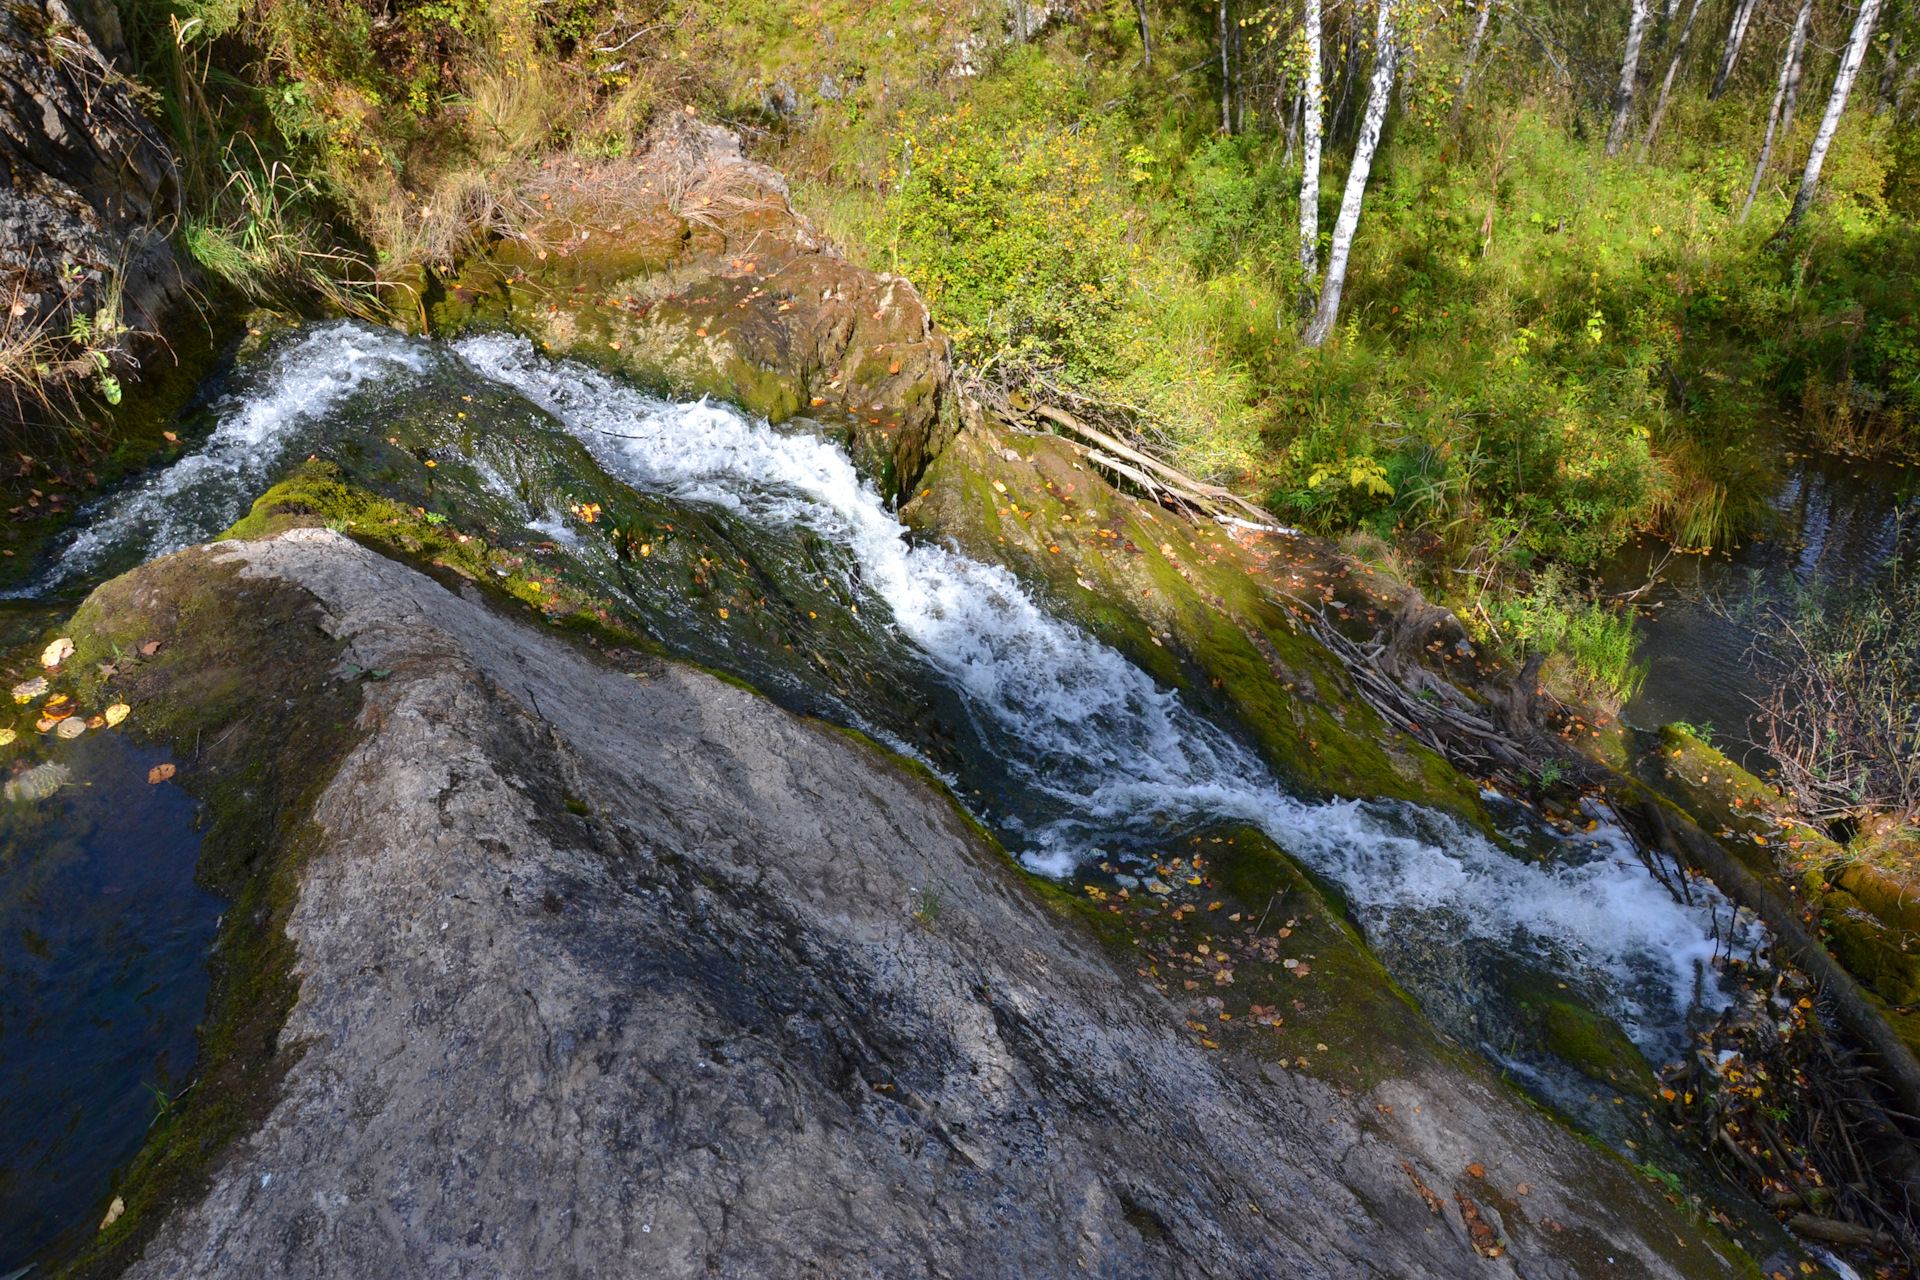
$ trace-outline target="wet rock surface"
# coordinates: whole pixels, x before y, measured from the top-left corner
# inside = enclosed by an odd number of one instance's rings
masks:
[[[127,1275],[840,1275],[1735,1275],[1737,1253],[1671,1211],[1656,1191],[1517,1100],[1473,1061],[1438,1046],[1353,1078],[1197,1047],[1180,1033],[1185,1006],[1159,997],[1020,876],[935,787],[874,748],[695,670],[654,661],[629,674],[544,628],[504,618],[467,585],[462,595],[324,528],[199,551],[208,571],[309,594],[315,624],[346,649],[329,685],[362,671],[358,738],[319,800],[288,925],[300,993],[280,1037],[289,1066],[263,1120],[218,1163],[204,1198],[175,1209]],[[177,556],[123,579],[120,596],[153,602]]]
[[[114,346],[113,322],[153,336],[169,308],[184,296],[184,282],[162,226],[177,200],[178,179],[171,155],[136,103],[132,87],[111,62],[121,42],[118,15],[111,5],[29,0],[0,8],[0,198],[0,333],[17,345],[67,337],[77,318],[105,330],[95,340],[106,349]],[[92,373],[92,361],[83,359],[75,372]]]

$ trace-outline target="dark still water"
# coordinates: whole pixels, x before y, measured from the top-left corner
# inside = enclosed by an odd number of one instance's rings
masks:
[[[209,988],[206,959],[222,903],[192,882],[202,838],[195,828],[196,803],[171,782],[148,783],[148,770],[166,758],[111,729],[93,730],[70,742],[28,731],[0,772],[12,787],[0,804],[0,1275],[12,1270],[63,1232],[92,1230],[110,1187],[111,1172],[136,1153],[156,1112],[158,1091],[177,1092],[195,1056],[195,1032]]]
[[[1710,602],[1753,591],[1775,592],[1818,577],[1841,581],[1870,575],[1893,550],[1897,521],[1904,510],[1909,527],[1920,514],[1920,468],[1904,464],[1865,462],[1826,455],[1793,453],[1786,481],[1772,501],[1774,528],[1730,551],[1671,556],[1661,573],[1664,580],[1647,599],[1662,607],[1642,615],[1640,656],[1651,664],[1645,687],[1624,709],[1628,722],[1647,728],[1678,720],[1712,728],[1714,740],[1738,760],[1749,751],[1748,740],[1759,735],[1749,723],[1763,689],[1747,659],[1752,633],[1717,613]],[[1608,590],[1621,591],[1641,584],[1668,549],[1663,542],[1649,539],[1627,549],[1605,575]]]

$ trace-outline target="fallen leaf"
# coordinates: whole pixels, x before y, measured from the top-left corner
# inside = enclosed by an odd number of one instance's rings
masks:
[[[70,638],[62,637],[50,643],[44,650],[40,659],[43,666],[50,668],[56,667],[74,652],[74,643]]]
[[[143,643],[139,647],[139,652],[142,656],[149,657],[153,656],[161,647],[161,641],[154,640]]]
[[[17,737],[17,731],[13,728],[9,727],[0,730],[0,746],[8,745],[15,741]]]
[[[96,714],[86,719],[86,726],[90,729],[98,729],[106,726],[106,717],[102,714]]]
[[[1518,1184],[1517,1191],[1519,1195],[1524,1196],[1530,1195],[1532,1188],[1531,1184],[1526,1182],[1522,1182]]]
[[[163,438],[172,443],[177,443],[178,437],[176,433],[171,431],[163,431]]]
[[[100,1230],[104,1230],[115,1222],[124,1214],[126,1206],[122,1197],[116,1196],[112,1201],[106,1214],[100,1225]]]
[[[60,721],[54,718],[43,717],[36,721],[35,727],[38,732],[44,733],[54,728]]]
[[[1485,1172],[1484,1167],[1477,1163],[1468,1165],[1467,1170],[1468,1174],[1476,1178],[1485,1178]]]
[[[56,730],[57,736],[63,739],[71,739],[79,736],[87,730],[87,721],[77,715],[61,720]]]
[[[158,784],[174,777],[176,772],[176,767],[172,762],[156,765],[149,771],[148,780],[150,784]]]

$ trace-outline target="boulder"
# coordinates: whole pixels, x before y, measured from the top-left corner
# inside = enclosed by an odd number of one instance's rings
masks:
[[[855,266],[789,204],[787,182],[778,172],[745,157],[736,134],[671,111],[651,129],[638,155],[622,161],[555,157],[514,190],[511,218],[520,230],[468,265],[418,309],[433,327],[455,328],[491,317],[507,320],[552,353],[586,360],[677,396],[726,398],[778,424],[800,418],[824,427],[843,442],[885,495],[896,499],[908,492],[960,422],[947,345],[924,300],[907,279]]]
[[[621,666],[562,633],[510,616],[470,581],[439,582],[322,527],[179,552],[101,588],[75,619],[76,670],[131,636],[162,642],[137,674],[133,724],[182,735],[180,781],[228,805],[260,804],[268,758],[343,734],[337,760],[295,770],[313,798],[250,849],[250,866],[283,868],[293,889],[229,920],[229,930],[280,920],[296,995],[279,1034],[274,1082],[189,1193],[143,1197],[137,1172],[118,1190],[135,1209],[102,1234],[136,1277],[637,1276],[1191,1276],[1730,1275],[1736,1252],[1714,1226],[1690,1222],[1620,1160],[1573,1137],[1469,1057],[1439,1044],[1402,1003],[1412,1053],[1348,1045],[1319,1063],[1280,1063],[1189,1035],[1189,1008],[1160,994],[1046,887],[1027,879],[928,776],[858,737],[788,714],[744,688],[656,658]],[[175,1133],[231,1099],[194,1091]],[[220,1079],[219,1042],[198,1071]]]

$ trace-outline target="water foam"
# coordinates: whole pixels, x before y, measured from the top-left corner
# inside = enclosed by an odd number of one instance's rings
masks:
[[[307,431],[344,400],[398,372],[424,372],[434,354],[425,344],[350,321],[318,326],[276,350],[259,376],[223,398],[214,408],[218,424],[206,439],[177,461],[96,502],[80,513],[78,530],[38,581],[15,595],[37,595],[104,567],[121,555],[136,553],[141,560],[162,556],[217,534],[245,513],[252,498],[278,474]]]
[[[1478,939],[1606,976],[1617,1003],[1614,1013],[1651,1053],[1678,1049],[1684,1013],[1698,993],[1711,1008],[1725,1002],[1713,985],[1696,979],[1715,952],[1708,913],[1725,906],[1709,889],[1700,908],[1680,905],[1602,827],[1587,857],[1524,862],[1448,818],[1378,803],[1307,804],[1287,795],[1258,758],[1114,651],[1040,610],[1009,572],[934,546],[915,545],[841,451],[811,435],[782,433],[722,405],[664,402],[579,365],[547,361],[522,339],[487,335],[462,341],[456,350],[476,371],[519,392],[566,426],[610,473],[639,488],[723,506],[759,521],[805,527],[848,548],[860,568],[863,585],[887,604],[892,624],[963,697],[1001,748],[1013,775],[1050,802],[1051,817],[1028,825],[1023,860],[1035,871],[1062,877],[1115,833],[1157,831],[1225,819],[1255,823],[1296,856],[1339,883],[1372,934],[1415,928],[1426,938]]]

